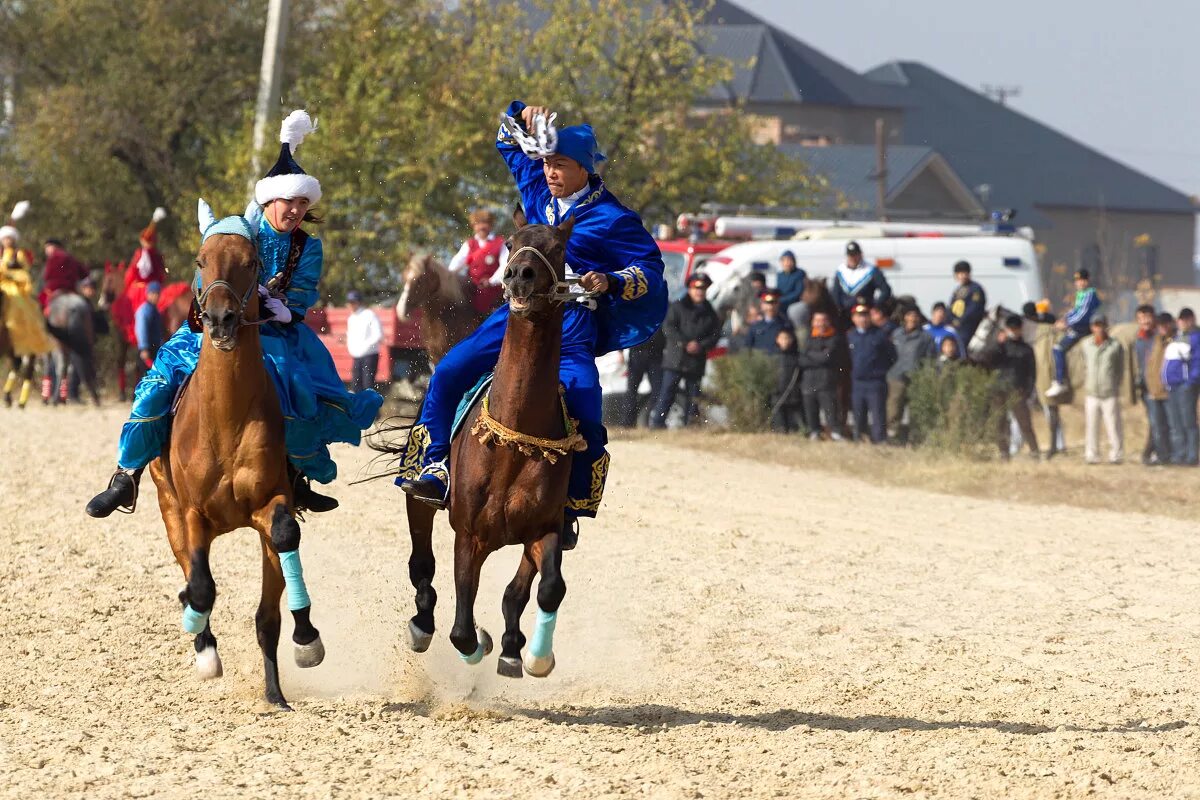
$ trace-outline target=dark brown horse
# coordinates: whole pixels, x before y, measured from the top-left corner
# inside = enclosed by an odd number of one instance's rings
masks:
[[[452,346],[478,328],[483,318],[472,307],[464,282],[431,255],[414,255],[405,270],[403,288],[396,308],[399,321],[407,322],[415,309],[422,309],[421,334],[427,356],[434,367]]]
[[[529,600],[534,576],[540,571],[537,625],[524,662],[524,671],[541,678],[554,668],[553,635],[557,611],[567,589],[561,574],[561,535],[572,452],[584,444],[565,415],[558,378],[564,309],[555,295],[564,280],[565,247],[574,221],[570,219],[561,226],[527,225],[519,212],[504,281],[511,312],[489,397],[476,406],[452,444],[449,513],[455,536],[454,563],[457,615],[449,638],[467,663],[478,663],[492,648],[491,636],[476,627],[473,610],[483,563],[490,553],[510,544],[524,548],[518,572],[504,593],[502,607],[506,625],[497,672],[508,677],[521,677],[525,637],[520,629],[520,616]],[[434,562],[430,540],[414,535],[410,574],[417,591],[417,614],[409,625],[414,649],[424,650],[432,636],[435,595],[431,586]]]
[[[265,369],[258,330],[257,251],[251,240],[235,234],[213,234],[201,247],[197,262],[203,292],[198,295],[204,332],[197,369],[179,402],[168,448],[150,465],[170,543],[187,582],[180,594],[185,631],[195,634],[196,665],[202,678],[217,678],[223,671],[208,620],[217,594],[209,563],[209,549],[216,536],[244,527],[256,529],[261,539],[263,580],[261,598],[255,618],[257,637],[264,659],[266,698],[273,704],[288,708],[278,680],[277,649],[281,626],[280,599],[286,585],[295,624],[293,639],[297,664],[305,668],[320,663],[325,653],[318,632],[310,623],[310,609],[299,561],[300,528],[296,522],[284,440],[284,421],[275,388]]]

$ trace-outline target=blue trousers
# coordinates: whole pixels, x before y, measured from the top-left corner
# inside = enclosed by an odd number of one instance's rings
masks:
[[[665,428],[668,415],[677,395],[679,381],[683,379],[685,388],[685,411],[682,425],[687,426],[692,419],[695,409],[695,401],[700,393],[702,378],[686,376],[680,372],[675,370],[663,369],[660,390],[649,419],[649,427],[660,429]]]
[[[1174,464],[1196,465],[1200,456],[1200,429],[1197,418],[1197,389],[1194,385],[1184,385],[1170,388],[1166,408],[1170,432],[1171,450],[1170,462]]]
[[[1061,383],[1067,383],[1067,362],[1066,355],[1080,340],[1086,336],[1086,332],[1081,332],[1074,329],[1068,329],[1064,336],[1055,345],[1052,351],[1055,370],[1055,380]]]
[[[885,425],[888,388],[885,380],[853,380],[851,395],[851,406],[853,411],[855,440],[857,441],[868,428],[868,414],[870,418],[870,439],[873,444],[881,443],[887,438]]]
[[[1172,459],[1170,439],[1170,429],[1167,410],[1168,400],[1156,400],[1144,395],[1143,399],[1146,407],[1149,426],[1148,448],[1144,455],[1149,455],[1152,451],[1158,458],[1159,462],[1165,464],[1170,463]]]
[[[573,454],[566,511],[568,515],[594,517],[600,504],[609,461],[606,449],[607,433],[602,421],[602,395],[595,358],[597,328],[591,311],[571,303],[565,310],[559,372],[568,413],[579,422],[579,433],[586,439],[587,449]],[[401,460],[400,480],[415,477],[423,467],[448,460],[454,414],[463,398],[483,376],[495,368],[508,322],[509,308],[506,304],[489,316],[473,334],[450,350],[435,368],[417,421],[409,438],[409,446]]]

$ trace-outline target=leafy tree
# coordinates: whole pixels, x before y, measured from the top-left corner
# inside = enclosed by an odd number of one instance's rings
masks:
[[[0,196],[7,204],[27,196],[35,208],[24,226],[31,237],[58,235],[81,257],[95,261],[128,257],[137,244],[137,235],[156,206],[166,206],[173,216],[160,227],[160,243],[176,276],[194,248],[194,205],[211,140],[223,128],[240,124],[255,96],[263,23],[261,4],[246,0],[200,4],[189,0],[150,0],[120,5],[103,0],[30,0],[20,4],[0,4],[0,47],[13,73],[16,88],[14,124],[10,135],[0,140],[0,160],[13,181],[0,186]]]

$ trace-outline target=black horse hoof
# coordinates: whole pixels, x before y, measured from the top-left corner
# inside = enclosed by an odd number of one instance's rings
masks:
[[[524,673],[521,659],[502,656],[498,659],[497,672],[500,676],[510,678],[522,678]]]

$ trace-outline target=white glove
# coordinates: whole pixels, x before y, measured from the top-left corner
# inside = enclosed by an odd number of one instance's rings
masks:
[[[524,153],[532,159],[539,159],[555,154],[558,141],[557,130],[554,124],[557,114],[551,114],[548,119],[543,115],[536,116],[531,124],[532,129],[528,134],[518,120],[502,112],[500,119],[501,125],[499,138],[501,142],[514,144],[520,147]]]
[[[258,290],[263,318],[268,321],[274,321],[283,324],[291,323],[293,317],[292,313],[281,299],[274,296],[263,286],[259,285]]]

